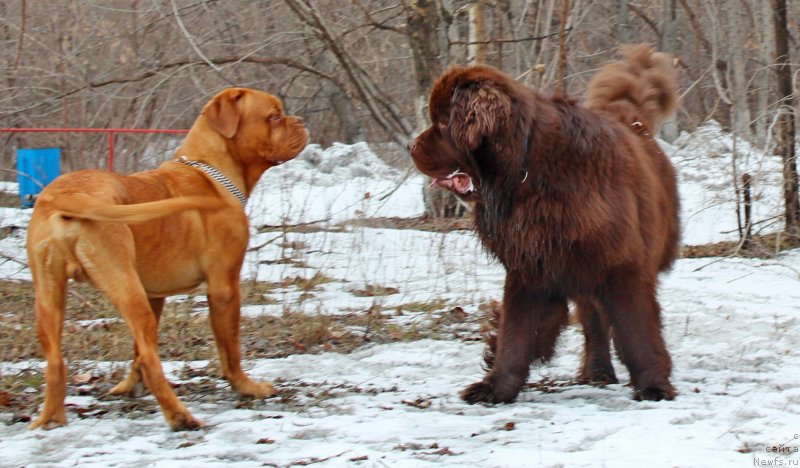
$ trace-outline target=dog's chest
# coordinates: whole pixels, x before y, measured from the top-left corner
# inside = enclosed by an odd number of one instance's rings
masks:
[[[498,224],[494,232],[483,229],[479,224],[475,227],[484,246],[508,271],[521,275],[534,289],[557,290],[565,294],[578,294],[594,288],[602,279],[602,274],[613,262],[604,257],[599,257],[593,239],[575,238],[571,236],[558,224],[536,223],[534,219],[516,220],[512,218],[505,222]]]

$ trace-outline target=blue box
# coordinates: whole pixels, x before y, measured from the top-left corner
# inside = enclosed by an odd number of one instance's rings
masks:
[[[48,184],[60,174],[60,161],[61,149],[57,148],[23,148],[17,149],[17,166],[19,186],[19,192],[23,209],[33,206],[36,197],[42,190]]]

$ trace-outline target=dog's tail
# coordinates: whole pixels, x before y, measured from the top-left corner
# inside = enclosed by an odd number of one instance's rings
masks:
[[[222,208],[224,204],[219,198],[203,196],[192,196],[171,198],[149,202],[127,205],[101,204],[87,195],[75,194],[68,197],[68,200],[46,200],[54,203],[55,209],[63,218],[74,218],[110,222],[116,222],[129,224],[142,223],[183,211],[192,210],[214,210]]]
[[[652,47],[646,44],[621,46],[620,51],[623,59],[609,63],[602,67],[590,82],[587,90],[585,103],[590,109],[607,111],[616,114],[627,124],[633,124],[639,120],[654,134],[659,130],[661,123],[675,111],[678,102],[676,73],[669,55],[655,51]]]

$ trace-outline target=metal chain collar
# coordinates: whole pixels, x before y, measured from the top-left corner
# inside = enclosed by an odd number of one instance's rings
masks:
[[[245,196],[228,178],[215,168],[202,162],[189,160],[186,156],[181,156],[173,162],[182,163],[201,170],[224,187],[239,200],[243,207],[246,206],[247,200]]]

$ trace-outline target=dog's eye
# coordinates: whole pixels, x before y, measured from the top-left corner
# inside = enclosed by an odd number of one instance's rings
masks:
[[[282,116],[280,115],[282,114],[273,114],[268,117],[268,119],[269,121],[276,122],[280,120]]]

